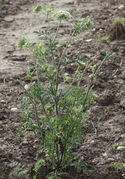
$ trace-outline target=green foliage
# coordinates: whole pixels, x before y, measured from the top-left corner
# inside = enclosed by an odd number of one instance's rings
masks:
[[[108,52],[107,50],[103,49],[100,51],[100,54],[103,56],[107,56]]]
[[[43,5],[39,5],[35,7],[34,12],[37,13],[41,12],[44,8],[44,6]]]
[[[18,177],[22,177],[28,179],[29,177],[28,170],[25,169],[27,168],[23,165],[17,162],[14,162],[10,164],[10,166],[12,169],[9,176],[12,177],[16,177],[14,176]]]
[[[33,10],[37,13],[42,11],[45,15],[47,20],[48,25],[47,29],[35,31],[39,38],[42,39],[42,43],[31,44],[27,39],[23,37],[19,42],[19,47],[24,47],[28,49],[34,57],[34,69],[31,73],[29,70],[27,75],[31,81],[29,85],[30,87],[26,92],[21,103],[20,108],[20,113],[22,117],[22,121],[19,125],[18,131],[24,133],[28,130],[32,130],[37,138],[38,138],[41,144],[36,163],[34,166],[34,170],[36,174],[33,178],[36,178],[38,170],[43,166],[49,166],[53,170],[53,174],[49,178],[55,177],[59,178],[60,172],[68,166],[75,164],[74,166],[80,165],[84,167],[83,163],[80,163],[80,160],[75,160],[75,157],[72,151],[73,148],[77,147],[83,139],[84,135],[84,122],[86,119],[86,112],[89,107],[93,102],[96,97],[97,97],[93,91],[93,81],[97,73],[103,62],[102,61],[98,68],[97,66],[91,66],[92,73],[93,73],[90,79],[90,83],[86,89],[80,86],[81,82],[84,77],[84,69],[86,69],[86,63],[77,57],[72,59],[75,61],[76,67],[73,77],[70,77],[68,73],[64,73],[65,66],[69,63],[70,64],[71,59],[68,58],[67,52],[70,45],[74,37],[73,36],[78,34],[89,28],[93,25],[92,21],[88,18],[84,18],[76,20],[71,24],[73,28],[71,32],[70,36],[65,45],[64,45],[59,50],[59,43],[57,40],[62,21],[65,20],[65,24],[72,17],[70,13],[66,11],[59,11],[52,17],[58,20],[57,24],[57,28],[55,32],[51,31],[49,20],[50,11],[52,12],[50,8],[47,8],[41,5],[39,5]],[[77,83],[76,87],[71,84],[66,85],[65,82],[69,80],[73,81],[75,77],[77,79]],[[37,81],[35,83],[32,78],[34,74],[37,77]],[[39,159],[39,152],[44,155],[43,159]],[[41,77],[45,79],[46,82],[41,81]],[[78,170],[82,169],[78,166]]]
[[[93,23],[90,18],[80,18],[82,19],[77,19],[73,25],[74,25],[73,34],[73,35],[77,35],[84,31],[85,30],[90,28],[93,27]]]
[[[39,5],[34,8],[34,12],[37,13],[43,12],[48,18],[49,15],[49,13],[50,15],[53,10],[52,8],[47,8],[43,5]]]
[[[64,172],[51,172],[47,177],[47,179],[62,179],[62,177],[67,177],[68,175],[68,173]]]
[[[112,145],[115,146],[125,146],[125,141],[119,143]]]
[[[115,52],[113,54],[112,52],[109,56],[110,59],[116,59],[117,55]]]
[[[107,36],[102,36],[98,35],[97,38],[98,40],[102,41],[106,41],[110,38]]]
[[[125,18],[123,17],[117,17],[113,18],[113,22],[112,20],[113,25],[121,24],[125,25]]]
[[[39,160],[37,160],[34,166],[34,169],[33,169],[37,174],[38,171],[41,167],[42,166],[45,164],[45,161],[41,159]]]
[[[25,47],[29,48],[27,47],[29,47],[29,43],[27,39],[24,37],[23,37],[19,40],[18,45],[20,48]]]
[[[68,11],[60,10],[62,11],[58,11],[55,15],[55,17],[58,18],[56,19],[60,21],[64,20],[68,20],[72,17],[70,13]]]
[[[105,49],[102,49],[100,52],[100,53],[102,56],[107,58],[108,59],[116,59],[117,55],[116,53],[111,53]]]
[[[111,170],[117,170],[115,171],[124,170],[125,168],[125,163],[123,162],[112,162],[108,164],[107,163],[106,167]]]

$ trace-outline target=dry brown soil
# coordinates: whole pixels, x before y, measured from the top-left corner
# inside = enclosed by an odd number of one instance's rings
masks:
[[[102,57],[98,51],[105,49],[117,55],[116,57],[106,61],[101,70],[101,72],[95,82],[95,86],[94,88],[99,97],[89,111],[90,119],[86,123],[86,136],[85,140],[81,145],[78,151],[85,160],[96,168],[89,172],[80,176],[75,175],[70,177],[75,179],[79,178],[86,179],[120,179],[124,178],[125,172],[124,170],[120,171],[110,171],[106,169],[105,164],[114,161],[125,162],[125,147],[118,148],[113,146],[114,144],[125,141],[125,40],[117,41],[118,40],[102,42],[96,39],[97,34],[105,35],[108,27],[111,22],[112,17],[121,15],[121,16],[125,17],[125,7],[121,7],[123,1],[120,1],[116,4],[109,6],[105,1],[97,0],[93,0],[83,1],[79,6],[75,6],[72,0],[3,0],[0,5],[0,179],[10,179],[9,175],[10,169],[9,164],[14,161],[20,162],[31,168],[34,162],[34,159],[37,146],[37,142],[31,132],[27,133],[25,139],[21,140],[16,137],[16,124],[20,122],[20,119],[17,113],[11,112],[11,108],[16,107],[20,100],[23,90],[20,85],[20,80],[24,83],[28,83],[25,75],[27,67],[31,64],[31,59],[28,53],[17,48],[18,39],[24,35],[34,42],[36,40],[36,36],[31,32],[47,25],[42,23],[43,16],[35,15],[32,11],[36,4],[40,2],[50,7],[54,7],[56,10],[61,9],[65,9],[71,12],[75,17],[83,17],[90,16],[94,23],[94,28],[87,32],[83,33],[78,37],[73,50],[75,54],[79,54],[81,57],[90,58],[94,65],[102,60]],[[61,40],[65,40],[65,36],[61,32]]]

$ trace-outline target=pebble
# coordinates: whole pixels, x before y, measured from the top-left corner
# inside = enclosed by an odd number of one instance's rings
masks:
[[[125,146],[119,146],[118,145],[117,150],[124,151],[125,150]]]
[[[18,112],[18,109],[16,108],[11,108],[11,112]]]
[[[1,103],[5,103],[5,100],[1,100]]]
[[[84,41],[88,42],[91,42],[93,40],[91,39],[88,39]]]
[[[11,22],[10,23],[14,21],[14,18],[9,16],[7,16],[3,19],[7,22]]]
[[[26,84],[24,87],[24,88],[27,92],[30,88],[30,85]]]
[[[118,7],[119,10],[123,10],[125,6],[123,4]]]
[[[112,162],[116,160],[113,158],[109,158],[108,157],[107,162]]]
[[[124,138],[125,138],[125,134],[122,134],[121,137]]]
[[[107,157],[107,153],[106,152],[102,154],[104,156],[102,157]]]

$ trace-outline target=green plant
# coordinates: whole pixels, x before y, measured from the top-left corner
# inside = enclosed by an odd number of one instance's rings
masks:
[[[115,17],[112,21],[112,23],[109,28],[108,31],[109,39],[114,40],[118,39],[119,40],[125,39],[125,18],[123,17]]]
[[[106,167],[111,170],[117,170],[115,171],[124,170],[125,168],[125,163],[123,162],[112,162],[108,164],[107,163]]]
[[[110,38],[107,36],[102,36],[98,35],[97,38],[98,40],[102,41],[106,41]]]
[[[10,166],[12,169],[9,176],[12,177],[19,176],[17,177],[22,177],[28,179],[29,177],[28,171],[25,166],[20,164],[21,163],[15,162],[14,162],[10,164]]]
[[[42,43],[31,44],[27,39],[23,37],[18,43],[19,47],[26,48],[33,54],[34,58],[34,69],[28,72],[27,76],[30,80],[29,88],[26,92],[20,106],[20,113],[23,119],[18,128],[20,132],[23,131],[32,130],[41,143],[41,145],[38,154],[38,158],[34,166],[34,170],[36,174],[34,177],[35,178],[41,166],[47,166],[52,169],[52,176],[59,174],[64,169],[68,166],[72,165],[74,160],[75,154],[73,150],[80,142],[84,137],[84,122],[86,119],[86,112],[89,107],[92,103],[96,96],[92,89],[93,89],[93,82],[103,62],[103,60],[99,66],[95,65],[91,67],[92,74],[87,88],[81,87],[81,82],[84,77],[85,71],[89,66],[89,62],[84,62],[77,59],[79,58],[74,58],[74,62],[76,65],[76,69],[72,78],[68,73],[64,73],[64,70],[67,65],[71,63],[70,59],[68,57],[68,50],[72,41],[74,37],[86,29],[92,26],[93,24],[89,18],[79,19],[71,23],[73,29],[70,32],[69,38],[66,43],[61,46],[58,41],[58,35],[62,24],[74,20],[68,11],[61,11],[57,12],[54,16],[57,22],[57,28],[54,33],[50,25],[50,17],[53,17],[53,13],[52,9],[44,7],[43,5],[39,5],[33,10],[37,13],[42,11],[45,15],[47,19],[46,21],[48,24],[47,29],[43,30],[35,31],[35,32],[42,41]],[[34,74],[37,78],[37,82],[34,82],[33,79]],[[39,155],[41,152],[44,157],[39,160]],[[75,78],[77,82],[76,86],[72,85]],[[70,79],[71,83],[66,85],[66,84]],[[44,81],[40,79],[44,79]]]
[[[116,147],[121,146],[125,146],[125,141],[121,142],[118,143],[113,145],[114,146],[118,146]]]
[[[119,24],[125,24],[125,18],[123,17],[115,17],[115,19],[114,17],[112,21],[113,25],[121,23]]]

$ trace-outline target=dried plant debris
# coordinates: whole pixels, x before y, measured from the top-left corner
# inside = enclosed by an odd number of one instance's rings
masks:
[[[109,39],[112,40],[124,40],[125,38],[125,18],[121,17],[116,17],[118,18],[114,18],[112,23],[108,30]]]

